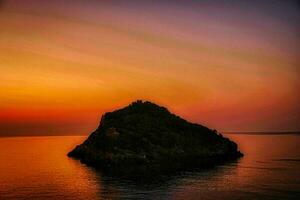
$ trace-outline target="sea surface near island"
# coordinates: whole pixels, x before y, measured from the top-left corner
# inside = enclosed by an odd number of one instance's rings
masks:
[[[114,178],[104,175],[100,172],[66,156],[69,151],[84,140],[88,136],[53,136],[31,137],[0,137],[0,200],[7,200],[17,199],[26,200],[39,200],[52,199],[61,200],[114,199],[204,199],[228,199],[232,200],[237,199],[300,199],[300,133],[280,134],[276,133],[260,134],[253,133],[243,134],[223,134],[238,144],[245,156],[237,161],[218,166],[208,170],[203,170],[196,172],[187,172],[162,178],[146,183]]]

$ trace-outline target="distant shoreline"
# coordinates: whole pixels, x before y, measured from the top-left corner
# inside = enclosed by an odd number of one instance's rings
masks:
[[[88,135],[79,134],[76,134],[72,135],[0,135],[0,138],[5,138],[20,137],[73,137],[75,136],[82,137],[86,136],[87,138]]]
[[[225,134],[235,134],[250,135],[300,135],[300,131],[277,131],[279,132],[273,131],[275,132],[222,132]]]
[[[252,131],[246,132],[238,132],[232,131],[234,132],[221,132],[221,134],[230,135],[300,135],[300,131],[281,131],[275,132],[277,131],[271,132],[250,132]],[[66,135],[51,135],[47,134],[43,135],[42,134],[40,135],[0,135],[0,138],[9,137],[55,137],[62,136],[60,137],[78,136],[82,137],[84,136],[88,137],[90,135],[86,134],[82,134]]]

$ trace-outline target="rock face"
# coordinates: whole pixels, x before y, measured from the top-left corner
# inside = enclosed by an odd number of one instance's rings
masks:
[[[201,125],[191,123],[171,113],[165,108],[149,102],[144,102],[139,100],[122,109],[107,113],[103,115],[99,126],[88,138],[88,139],[69,153],[68,156],[79,159],[86,164],[100,169],[105,172],[109,172],[115,174],[139,174],[166,173],[189,169],[209,167],[216,164],[236,159],[243,155],[237,150],[237,144],[233,142],[214,131]]]

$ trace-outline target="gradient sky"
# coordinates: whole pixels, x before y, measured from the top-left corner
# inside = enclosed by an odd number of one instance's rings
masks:
[[[7,0],[0,3],[0,135],[29,135],[44,134],[50,135],[67,134],[87,134],[96,128],[103,113],[126,105],[136,99],[150,100],[167,107],[173,112],[191,121],[203,124],[221,131],[293,131],[300,130],[300,61],[299,57],[300,47],[300,5],[295,1],[249,1],[167,0],[153,1],[133,0],[129,1],[115,0],[92,1],[66,0],[37,1],[31,0]]]

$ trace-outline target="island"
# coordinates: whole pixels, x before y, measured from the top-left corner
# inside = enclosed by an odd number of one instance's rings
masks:
[[[189,122],[170,112],[164,107],[159,106],[151,102],[138,100],[123,108],[115,111],[106,113],[102,116],[99,127],[81,144],[75,147],[67,156],[75,158],[88,165],[100,169],[105,172],[117,175],[159,174],[163,174],[181,171],[206,168],[237,159],[244,155],[238,149],[237,144],[225,137],[216,131],[195,123]]]

